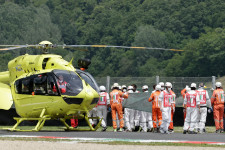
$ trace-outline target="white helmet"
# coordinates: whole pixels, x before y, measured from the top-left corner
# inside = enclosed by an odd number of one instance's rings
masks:
[[[106,90],[105,86],[101,86],[99,87],[100,91],[106,91]]]
[[[157,91],[161,90],[161,85],[157,84],[159,85],[156,85],[155,90]]]
[[[127,87],[126,86],[126,85],[122,85],[122,89]]]
[[[196,86],[197,88],[196,83],[191,83],[191,88],[196,88]]]
[[[119,88],[119,84],[118,83],[114,83],[113,86],[113,88]]]
[[[146,85],[142,86],[142,89],[148,89],[148,87],[149,86]]]
[[[215,86],[216,84],[216,87],[221,87],[222,85],[222,83],[220,82],[216,82]]]
[[[172,88],[172,84],[173,83],[169,82],[170,87]]]
[[[191,90],[191,88],[190,87],[186,87],[186,92],[192,91]]]
[[[159,82],[160,87],[161,85],[161,90],[164,90],[164,82]]]
[[[133,90],[133,86],[128,86],[128,90]]]
[[[166,82],[165,85],[165,87],[171,87],[172,89],[172,84],[170,82]]]
[[[161,87],[164,86],[164,82],[159,82],[159,84]]]
[[[187,90],[189,88],[190,88],[187,84],[185,88]]]

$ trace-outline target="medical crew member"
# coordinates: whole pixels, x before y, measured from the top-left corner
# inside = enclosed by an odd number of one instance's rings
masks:
[[[126,85],[121,85],[123,86],[119,86],[119,90],[120,90],[124,93],[126,93],[127,90]],[[117,126],[117,130],[119,130],[120,122],[119,118],[118,117],[118,113],[116,113],[116,118]],[[124,108],[123,111],[123,120],[125,118],[124,115]],[[123,97],[121,102],[123,103],[124,99]],[[123,126],[126,127],[126,124]]]
[[[153,127],[152,122],[152,113],[147,112],[143,111],[139,111],[140,113],[140,124],[141,130],[139,131],[143,132],[147,132],[149,130],[152,130]],[[142,86],[142,92],[148,93],[148,87],[149,86],[146,85]],[[147,121],[148,123],[148,130],[147,128]]]
[[[165,87],[165,86],[164,82],[159,82],[159,84],[161,87],[161,91],[164,91]]]
[[[160,85],[156,85],[155,90],[155,92],[152,92],[151,96],[149,98],[149,102],[152,102],[152,113],[153,125],[154,131],[155,133],[159,131],[160,126],[162,123],[162,112],[161,112],[158,99],[161,92],[160,89],[161,91],[161,87]],[[157,125],[157,121],[158,119],[158,123]]]
[[[216,133],[221,133],[225,132],[223,130],[223,123],[224,107],[224,91],[223,91],[221,82],[216,82],[216,90],[213,91],[213,94],[211,98],[211,105],[213,106],[213,110],[214,120],[216,128]]]
[[[66,93],[66,89],[67,83],[65,80],[64,82],[63,75],[59,75],[58,79],[57,84],[61,93]],[[53,92],[57,92],[56,86],[54,84],[53,88]]]
[[[170,123],[171,117],[171,103],[173,96],[171,90],[171,83],[167,82],[165,84],[165,90],[160,93],[159,97],[158,101],[159,100],[160,109],[162,113],[162,123],[160,127],[160,132],[166,134],[170,133],[168,132],[168,128]]]
[[[118,83],[114,83],[113,87],[113,91],[111,92],[110,93],[111,100],[110,101],[112,113],[113,127],[115,133],[117,131],[116,118],[116,113],[117,111],[120,122],[120,127],[119,132],[122,132],[123,131],[124,123],[123,118],[122,105],[121,100],[122,102],[122,98],[128,98],[128,94],[124,94],[123,92],[119,91],[119,85]]]
[[[103,118],[101,123],[102,129],[102,131],[106,131],[107,127],[106,125],[107,121],[107,107],[110,103],[110,100],[109,95],[106,91],[106,90],[105,86],[100,86],[100,96],[99,100],[97,104],[98,105],[97,108],[97,116],[101,118],[99,119]]]
[[[184,125],[183,130],[183,134],[186,134],[189,127],[189,132],[187,133],[192,134],[196,134],[196,131],[195,133],[194,129],[196,125],[197,117],[198,113],[198,109],[200,109],[200,102],[199,97],[197,91],[195,91],[196,89],[196,85],[197,84],[193,83],[191,85],[191,91],[187,92],[185,95],[184,102],[184,106],[186,110],[186,116]]]
[[[127,92],[127,88],[126,85],[122,85],[122,92]]]
[[[171,102],[171,119],[169,127],[169,131],[171,132],[175,132],[172,130],[174,129],[173,124],[173,118],[175,111],[175,107],[176,109],[175,104],[176,94],[171,90],[173,97],[173,98]],[[172,89],[172,85],[171,83],[171,87]]]
[[[93,109],[89,111],[89,113],[88,117],[97,117],[97,104]],[[89,119],[89,121],[93,128],[95,128],[97,124],[97,119]]]
[[[124,108],[124,117],[126,129],[127,132],[132,132],[134,129],[134,116],[135,110],[130,108]],[[128,86],[128,93],[133,93],[133,86]]]
[[[200,104],[200,108],[198,112],[197,123],[197,128],[199,129],[199,133],[203,133],[203,131],[205,128],[206,119],[207,115],[207,104],[209,108],[210,111],[211,106],[211,102],[207,91],[202,88],[204,88],[204,84],[202,83],[199,84],[199,90],[198,88],[197,92],[199,96]]]

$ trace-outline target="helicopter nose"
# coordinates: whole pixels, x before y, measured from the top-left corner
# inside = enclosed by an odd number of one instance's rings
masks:
[[[86,91],[86,99],[89,103],[90,101],[90,104],[97,104],[99,98],[99,94],[91,88],[87,88]]]

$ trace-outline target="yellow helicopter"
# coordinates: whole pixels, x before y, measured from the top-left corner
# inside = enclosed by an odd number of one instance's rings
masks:
[[[99,89],[95,80],[88,72],[84,71],[91,62],[87,59],[77,61],[80,69],[75,69],[72,64],[72,60],[69,62],[65,61],[61,56],[47,53],[48,49],[56,47],[68,48],[79,47],[106,47],[127,48],[150,49],[168,50],[177,51],[184,51],[182,50],[157,48],[141,47],[113,46],[103,45],[54,45],[48,41],[43,41],[36,45],[0,45],[2,47],[7,47],[5,48],[0,48],[1,51],[32,47],[35,48],[43,48],[43,55],[30,55],[26,54],[18,57],[12,60],[8,63],[8,67],[9,71],[1,72],[0,75],[0,95],[1,93],[0,109],[4,109],[6,110],[10,109],[14,101],[16,112],[21,117],[14,118],[17,122],[13,127],[8,129],[11,131],[39,131],[43,127],[46,120],[58,119],[66,126],[66,130],[83,130],[94,131],[98,129],[101,123],[101,119],[98,117],[88,117],[89,111],[95,107],[99,99]],[[85,129],[73,128],[66,123],[66,120],[71,118],[85,119],[90,129]],[[35,127],[31,130],[22,130],[17,128],[21,122],[26,120],[34,120],[38,121]],[[88,119],[97,119],[100,121],[94,129]]]

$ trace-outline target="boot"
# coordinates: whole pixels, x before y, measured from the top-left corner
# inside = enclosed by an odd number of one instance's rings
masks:
[[[134,132],[135,132],[139,131],[140,127],[141,126],[135,126]]]
[[[119,132],[123,132],[123,128],[121,128],[117,131]]]
[[[219,129],[214,132],[216,133],[220,133],[220,129]]]
[[[107,127],[103,127],[102,130],[102,132],[106,131]]]
[[[196,134],[198,133],[194,131],[190,131],[187,133],[192,134]]]
[[[154,128],[153,133],[158,133],[158,129],[156,128]]]

